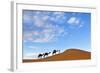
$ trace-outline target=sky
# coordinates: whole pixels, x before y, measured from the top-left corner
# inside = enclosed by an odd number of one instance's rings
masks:
[[[23,10],[22,16],[23,34],[23,58],[27,59],[30,58],[36,58],[39,53],[47,52],[51,52],[55,49],[63,51],[70,48],[76,48],[84,50],[91,51],[91,13],[75,12],[62,12],[54,11],[50,11],[28,10]]]

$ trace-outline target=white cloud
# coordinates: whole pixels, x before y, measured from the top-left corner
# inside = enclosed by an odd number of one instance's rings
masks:
[[[34,16],[33,17],[33,22],[35,26],[40,27],[44,25],[44,23],[40,18],[40,17],[36,15]]]
[[[55,37],[56,34],[53,34],[54,30],[52,29],[44,29],[44,30],[40,32],[39,37],[38,37],[34,39],[33,38],[33,42],[48,42],[52,41]]]
[[[32,16],[30,16],[26,14],[26,15],[23,16],[23,19],[25,23],[28,23],[32,21]]]
[[[25,33],[24,32],[24,37],[25,39],[23,40],[28,40],[34,42],[48,42],[55,41],[55,39],[56,39],[63,34],[65,34],[65,32],[64,28],[60,27],[57,25],[48,24],[48,27],[46,26],[45,25],[43,30],[38,32],[38,31],[35,30],[31,32]]]
[[[24,40],[27,40],[35,42],[48,42],[52,39],[50,38],[54,38],[50,36],[54,35],[50,33],[53,31],[49,29],[44,29],[43,31],[39,32],[34,31],[29,33],[26,33],[24,37]],[[30,37],[30,35],[31,35],[31,36]]]
[[[43,42],[41,43],[46,42],[50,42],[51,41],[50,38],[45,38],[47,37],[43,38],[37,38],[34,40],[32,41],[35,42],[41,42],[39,43]]]
[[[75,17],[72,17],[66,22],[73,25],[77,25],[81,22],[80,21],[79,19]]]
[[[79,28],[85,27],[84,26],[84,22],[81,22],[79,26]]]
[[[84,26],[84,22],[78,18],[76,17],[71,17],[71,19],[70,17],[68,21],[67,19],[67,23],[71,25],[74,25],[69,27],[71,28],[76,28],[73,26],[77,26],[78,28],[82,28]]]
[[[69,34],[68,31],[66,31],[61,35],[64,36],[65,36]]]
[[[58,22],[60,20],[65,20],[66,19],[64,13],[65,12],[53,12],[53,16],[51,17],[50,18],[51,21]]]
[[[53,16],[49,16],[48,14],[44,14],[47,12],[37,12],[39,11],[35,12],[35,16],[34,14],[32,18],[33,24],[37,27],[39,28],[36,30],[34,28],[33,30],[27,33],[24,33],[24,40],[25,40],[29,41],[27,40],[34,42],[49,42],[53,41],[63,34],[65,34],[64,31],[65,33],[65,29],[62,27],[58,25],[53,24],[51,21],[53,21],[59,23],[58,21],[62,19],[64,19],[62,20],[66,19],[64,15],[64,12],[53,12],[53,15],[52,13]],[[43,30],[39,31],[37,30],[40,28]],[[78,22],[79,21],[75,22],[78,23]]]
[[[27,42],[28,40],[32,40],[32,33],[26,32],[28,33],[24,33],[23,38],[24,42]]]
[[[83,25],[79,25],[79,28],[83,27]]]
[[[44,16],[43,15],[41,19],[44,21],[45,21],[51,17],[47,15]]]
[[[43,16],[35,15],[33,17],[33,22],[35,26],[40,27],[44,27],[45,26],[48,19],[50,19],[50,16],[46,15]]]

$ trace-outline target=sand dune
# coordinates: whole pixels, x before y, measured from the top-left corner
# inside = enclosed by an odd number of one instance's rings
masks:
[[[69,60],[82,60],[91,59],[91,52],[86,51],[78,49],[74,49],[73,48],[69,49],[64,51],[64,52],[54,55],[44,58],[38,59],[33,59],[27,60],[29,59],[23,59],[23,63],[36,62],[41,62],[52,61],[56,61]]]

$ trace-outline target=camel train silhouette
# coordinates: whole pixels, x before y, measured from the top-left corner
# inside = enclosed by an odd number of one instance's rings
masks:
[[[43,58],[48,57],[48,55],[52,52],[46,52],[42,54],[41,52],[38,56],[38,58]],[[52,55],[54,55],[58,53],[56,52],[60,53],[60,50],[53,50]]]
[[[46,52],[42,54],[37,55],[39,56],[37,57],[40,58],[45,57],[43,58],[48,57],[48,55],[52,52]]]

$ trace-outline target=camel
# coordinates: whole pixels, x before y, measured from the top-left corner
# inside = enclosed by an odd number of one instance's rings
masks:
[[[48,57],[48,55],[52,52],[46,52],[45,54],[44,52],[44,57]]]
[[[55,55],[58,51],[60,54],[60,50],[53,50],[52,55]]]
[[[43,54],[40,54],[39,53],[38,58],[42,58]]]

